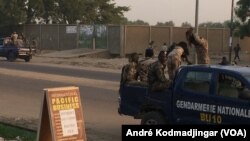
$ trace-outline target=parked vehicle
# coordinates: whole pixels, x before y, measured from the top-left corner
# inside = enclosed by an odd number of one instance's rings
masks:
[[[11,43],[5,44],[4,42],[4,38],[1,38],[0,41],[0,57],[6,57],[8,61],[14,61],[18,58],[23,59],[26,61],[24,62],[29,62],[32,58],[33,53],[34,55],[35,49],[33,49],[26,47],[18,47],[15,45]]]
[[[250,68],[246,67],[232,66],[208,65],[194,65],[190,66],[182,66],[178,71],[171,87],[161,92],[153,92],[147,87],[131,85],[121,85],[119,92],[119,106],[118,110],[119,114],[141,119],[141,124],[165,124],[169,123],[174,124],[186,124],[184,123],[193,124],[250,124]]]

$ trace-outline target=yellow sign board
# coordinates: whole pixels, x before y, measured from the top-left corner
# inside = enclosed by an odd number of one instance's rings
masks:
[[[42,102],[40,118],[40,122],[37,139],[39,141],[87,141],[86,137],[84,120],[82,110],[79,88],[77,87],[61,87],[59,88],[52,88],[44,89],[45,94]]]

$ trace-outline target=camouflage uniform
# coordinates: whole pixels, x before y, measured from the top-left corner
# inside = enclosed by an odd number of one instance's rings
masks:
[[[169,79],[171,80],[175,79],[174,78],[175,73],[180,66],[181,64],[181,57],[184,52],[183,48],[182,48],[178,46],[176,46],[175,49],[172,50],[168,55],[167,64]]]
[[[121,84],[130,83],[136,83],[137,81],[138,74],[137,71],[137,64],[134,62],[130,62],[129,64],[125,65],[122,69],[121,80]]]
[[[137,81],[138,74],[137,71],[137,64],[133,62],[129,63],[127,71],[127,77],[126,81],[129,82],[135,80]]]
[[[148,74],[148,78],[149,86],[152,91],[161,91],[169,87],[170,83],[170,81],[165,77],[164,70],[166,66],[161,63],[159,62],[161,61],[157,61],[150,65]]]
[[[150,64],[151,64],[156,61],[157,60],[155,60],[152,58],[145,58],[145,59],[140,61],[139,64],[138,71],[140,79],[138,79],[142,82],[148,83],[148,71]]]
[[[197,56],[198,64],[210,64],[210,60],[208,52],[208,44],[207,40],[203,38],[198,36],[198,35],[193,34],[194,38],[196,42],[194,45],[195,45]]]

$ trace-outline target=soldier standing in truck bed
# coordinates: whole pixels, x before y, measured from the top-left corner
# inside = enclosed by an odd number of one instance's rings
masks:
[[[192,45],[194,45],[196,50],[197,56],[198,64],[209,64],[210,62],[210,60],[208,52],[208,44],[207,40],[202,37],[199,36],[193,33],[193,28],[191,28],[186,31],[186,38],[189,43],[190,47]]]
[[[191,61],[190,63],[187,56],[189,55],[189,51],[187,45],[187,43],[182,41],[180,43],[176,44],[176,46],[170,51],[169,52],[167,61],[167,65],[169,78],[171,80],[173,80],[176,72],[179,67],[180,67],[182,60],[186,61],[189,64],[191,64]]]

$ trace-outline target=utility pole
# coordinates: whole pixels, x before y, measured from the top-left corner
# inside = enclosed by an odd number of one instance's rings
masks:
[[[232,51],[233,41],[233,13],[234,9],[233,11],[234,5],[234,0],[232,0],[231,15],[231,22],[230,31],[229,46],[229,62],[231,62]]]
[[[198,34],[198,19],[199,5],[199,0],[196,0],[196,4],[195,17],[195,32],[197,36]],[[197,63],[197,54],[195,50],[194,52],[194,59],[196,65]]]

